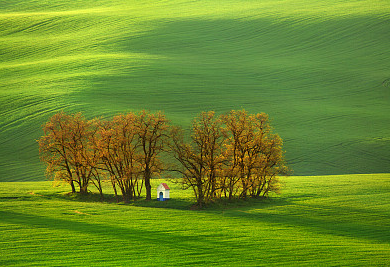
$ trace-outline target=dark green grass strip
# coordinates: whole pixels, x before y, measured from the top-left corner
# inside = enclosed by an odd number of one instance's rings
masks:
[[[292,177],[283,179],[284,184],[283,193],[268,200],[243,201],[230,204],[216,204],[204,210],[189,210],[193,201],[192,192],[183,190],[170,182],[172,200],[168,202],[141,201],[127,205],[81,199],[67,194],[68,186],[50,188],[50,183],[45,182],[31,183],[0,183],[0,266],[7,266],[389,266],[390,242],[389,206],[390,180],[388,174],[312,177]],[[162,181],[154,181],[154,188]]]

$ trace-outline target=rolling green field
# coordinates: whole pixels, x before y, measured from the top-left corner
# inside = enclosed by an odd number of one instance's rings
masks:
[[[267,0],[185,1],[77,0],[67,1],[9,0],[0,4],[0,181],[20,181],[43,180],[43,168],[39,162],[37,140],[42,134],[41,125],[57,111],[76,112],[81,111],[88,117],[100,116],[107,117],[123,111],[146,109],[163,111],[174,123],[189,126],[191,120],[199,111],[214,110],[219,113],[243,108],[251,112],[265,112],[269,114],[276,132],[284,139],[287,159],[297,175],[307,175],[390,172],[390,104],[390,49],[390,6],[388,0]]]
[[[390,266],[390,49],[390,6],[388,0],[198,0],[144,1],[126,0],[8,0],[0,3],[0,266]],[[233,204],[215,204],[204,210],[191,210],[194,200],[191,190],[182,190],[170,181],[171,200],[167,202],[141,201],[127,205],[107,201],[102,203],[95,194],[86,198],[69,195],[69,186],[44,181],[44,167],[39,161],[37,140],[42,134],[41,125],[57,111],[82,112],[89,118],[100,116],[106,118],[121,112],[142,110],[162,110],[173,123],[188,127],[193,117],[201,111],[212,110],[221,113],[234,109],[245,109],[251,113],[267,112],[276,131],[283,138],[287,161],[297,175],[323,175],[319,176],[298,176],[283,178],[282,194],[266,200],[237,201]],[[359,173],[373,175],[336,175]],[[162,180],[154,180],[154,189]],[[107,184],[107,194],[112,195]]]
[[[171,188],[171,200],[166,202],[151,201],[125,205],[107,202],[82,201],[74,196],[68,196],[69,186],[50,187],[51,182],[0,182],[0,266],[390,266],[390,203],[390,174],[372,175],[353,175],[283,178],[284,188],[282,195],[261,201],[242,201],[229,206],[215,205],[205,210],[190,210],[193,201],[191,191],[180,190],[176,184],[168,182]],[[161,181],[157,179],[154,183],[154,190]]]

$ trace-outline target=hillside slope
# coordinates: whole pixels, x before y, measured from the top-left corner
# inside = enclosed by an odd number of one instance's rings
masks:
[[[88,117],[107,116],[128,110],[148,109],[163,110],[172,121],[188,126],[193,116],[203,110],[225,111],[244,108],[251,112],[267,112],[270,116],[276,131],[284,140],[288,160],[297,175],[390,172],[390,89],[389,52],[390,8],[386,0],[343,0],[320,1],[306,0],[222,1],[133,1],[123,0],[53,1],[47,2],[27,0],[1,3],[0,15],[0,180],[43,180],[43,167],[39,163],[38,148],[35,140],[42,134],[41,125],[54,113],[61,110],[69,112],[83,111]]]

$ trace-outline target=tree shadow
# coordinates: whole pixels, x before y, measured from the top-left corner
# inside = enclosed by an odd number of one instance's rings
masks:
[[[132,205],[139,207],[157,208],[170,209],[185,210],[189,210],[194,203],[190,199],[182,198],[174,198],[164,201],[158,201],[157,199],[153,199],[149,201],[147,201],[144,199],[142,199],[138,201],[132,203]]]
[[[97,241],[101,239],[115,240],[119,240],[135,244],[140,243],[141,247],[162,250],[167,249],[172,250],[181,254],[194,254],[198,255],[203,253],[212,252],[226,259],[231,258],[231,251],[236,247],[235,243],[228,241],[222,241],[221,235],[216,234],[199,236],[191,233],[173,232],[169,229],[165,231],[138,227],[125,226],[121,226],[91,222],[63,219],[17,212],[0,210],[0,223],[5,223],[24,226],[34,228],[46,228],[52,230],[61,230],[70,231],[70,238],[77,237],[77,234],[82,234],[93,235]],[[201,258],[186,259],[184,264],[189,265],[195,261],[200,262]],[[165,266],[170,266],[175,265],[169,259],[160,261]],[[83,218],[90,217],[94,217],[86,213]],[[150,255],[160,254],[158,250]],[[146,267],[154,263],[146,263]],[[132,266],[130,262],[126,262],[127,265]],[[146,257],[143,255],[138,258]]]
[[[172,198],[168,200],[164,201],[159,201],[155,199],[148,201],[143,197],[139,198],[135,201],[133,200],[126,203],[123,200],[122,196],[118,196],[117,199],[114,194],[104,194],[104,199],[101,198],[100,194],[91,192],[87,194],[73,193],[68,192],[64,193],[56,192],[57,193],[40,194],[39,196],[45,199],[52,200],[74,201],[88,203],[99,203],[116,204],[120,205],[141,207],[156,208],[168,209],[189,210],[194,203],[190,198]]]
[[[165,201],[159,201],[155,199],[147,201],[143,198],[134,202],[127,203],[121,202],[117,203],[119,205],[161,209],[171,209],[187,211],[195,209],[202,213],[221,214],[225,217],[229,217],[243,219],[250,221],[282,225],[303,227],[316,233],[362,239],[373,240],[382,243],[390,243],[390,224],[383,224],[387,215],[377,214],[374,220],[365,220],[365,217],[369,217],[373,215],[372,211],[362,208],[343,207],[320,205],[312,205],[301,201],[309,200],[315,198],[317,194],[293,194],[295,195],[277,196],[261,199],[233,200],[221,200],[210,204],[202,208],[194,208],[195,200],[188,198],[176,198]],[[109,203],[116,204],[116,198],[113,194],[106,194],[103,201],[100,200],[100,195],[96,193],[92,193],[85,195],[57,192],[48,194],[39,194],[39,198],[58,200],[75,201],[89,203]],[[359,222],[355,216],[355,221],[349,220],[348,213],[355,215],[361,215],[362,220]],[[26,199],[30,200],[35,196],[19,197]],[[289,206],[293,206],[293,208],[286,208]]]
[[[255,222],[262,222],[281,225],[303,227],[316,233],[368,240],[372,240],[381,243],[390,243],[390,224],[385,224],[388,218],[384,215],[379,215],[374,221],[364,220],[372,215],[371,211],[363,209],[357,209],[349,207],[338,207],[322,205],[314,205],[300,204],[289,210],[277,211],[268,211],[264,209],[272,207],[294,205],[294,201],[284,198],[280,198],[267,203],[258,204],[254,212],[251,207],[246,207],[242,209],[236,210],[230,213],[225,213],[224,216],[242,219]],[[352,220],[347,217],[346,213],[361,215],[360,220]],[[211,213],[214,211],[208,211]]]

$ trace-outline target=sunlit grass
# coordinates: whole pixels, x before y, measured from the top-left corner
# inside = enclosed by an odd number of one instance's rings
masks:
[[[167,181],[171,189],[171,200],[167,202],[151,201],[140,201],[126,205],[113,202],[96,202],[94,197],[84,198],[68,195],[69,186],[62,185],[52,188],[50,182],[0,182],[0,266],[7,266],[389,266],[390,242],[389,212],[390,182],[389,174],[371,175],[354,175],[311,177],[291,177],[283,179],[284,185],[282,195],[266,200],[250,201],[216,205],[203,210],[190,210],[194,201],[191,191],[182,191],[179,186]],[[163,180],[156,180],[153,186],[154,190]]]

